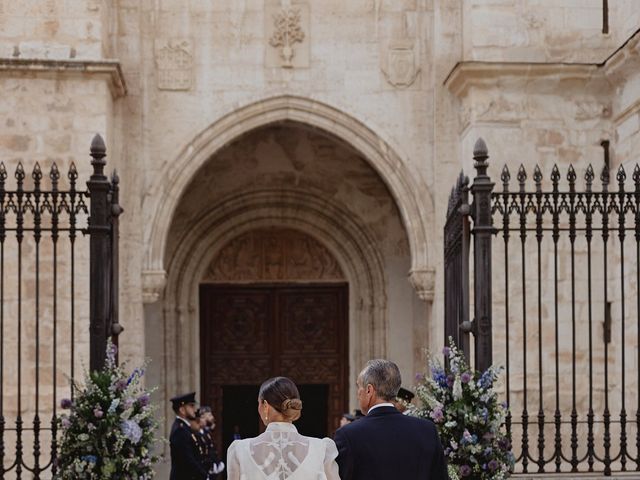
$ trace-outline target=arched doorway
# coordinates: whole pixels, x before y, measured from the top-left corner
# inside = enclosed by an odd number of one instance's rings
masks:
[[[355,380],[358,371],[370,358],[391,357],[397,362],[406,378],[412,379],[426,342],[429,310],[421,298],[430,291],[430,281],[416,281],[409,239],[396,201],[383,180],[363,155],[349,143],[326,131],[301,122],[285,120],[258,127],[239,136],[212,154],[193,176],[178,198],[166,238],[164,251],[167,279],[158,302],[148,304],[145,310],[147,352],[154,360],[148,373],[152,382],[162,385],[160,395],[167,399],[177,392],[197,389],[199,396],[207,388],[202,369],[209,350],[201,347],[202,337],[208,335],[201,327],[200,285],[211,283],[212,266],[224,246],[248,233],[266,229],[286,229],[300,232],[323,246],[339,266],[342,276],[338,284],[348,283],[347,315],[348,333],[347,373],[348,410],[356,407]],[[245,285],[260,284],[255,271],[239,283]],[[299,283],[318,285],[318,278],[303,276]],[[255,413],[255,402],[244,411]],[[335,412],[345,407],[335,402]],[[172,418],[167,402],[166,418]],[[410,271],[413,285],[406,278]]]
[[[305,411],[297,426],[303,434],[320,437],[329,436],[338,427],[340,415],[348,408],[348,286],[340,266],[329,250],[314,238],[298,230],[272,227],[249,231],[233,239],[221,248],[211,263],[199,289],[201,372],[202,401],[213,406],[219,425],[216,431],[218,443],[224,451],[235,437],[255,437],[263,428],[256,411],[257,386],[267,378],[281,375],[291,377],[299,387]]]

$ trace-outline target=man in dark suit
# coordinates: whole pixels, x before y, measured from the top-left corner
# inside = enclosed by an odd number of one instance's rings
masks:
[[[177,416],[172,427],[170,437],[171,467],[170,480],[209,480],[209,473],[202,462],[202,458],[197,445],[191,425],[191,423],[197,419],[196,412],[196,408],[195,392],[189,393],[171,398],[172,407]]]
[[[446,480],[447,476],[443,450],[435,425],[431,421],[403,415],[395,408],[392,402],[397,396],[401,383],[401,376],[396,364],[386,360],[370,360],[357,378],[359,405],[366,416],[357,422],[353,422],[338,429],[335,435],[335,439],[339,452],[337,459],[341,480]]]

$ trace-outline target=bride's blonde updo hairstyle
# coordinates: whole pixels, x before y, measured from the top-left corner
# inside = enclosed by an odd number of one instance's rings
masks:
[[[264,382],[261,386],[259,392],[259,401],[264,400],[278,412],[282,414],[286,421],[294,422],[300,418],[302,409],[302,402],[300,398],[299,392],[294,382],[288,378],[284,377],[274,377]]]

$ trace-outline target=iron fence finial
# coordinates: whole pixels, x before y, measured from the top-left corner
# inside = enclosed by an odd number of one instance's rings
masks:
[[[105,157],[106,155],[106,148],[104,140],[100,134],[96,134],[93,139],[91,145],[90,150],[90,154],[92,158],[91,163],[94,170],[93,174],[101,177],[104,175],[103,170],[106,163]]]
[[[474,168],[476,169],[479,176],[486,176],[488,165],[487,160],[489,157],[488,153],[488,149],[485,142],[482,138],[478,138],[474,146],[473,156],[474,162]]]

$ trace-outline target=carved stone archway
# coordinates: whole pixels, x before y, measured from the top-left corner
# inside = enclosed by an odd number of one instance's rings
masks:
[[[398,207],[402,221],[407,233],[411,254],[411,267],[410,278],[413,286],[423,299],[432,298],[433,278],[433,261],[428,251],[434,243],[433,229],[428,229],[425,222],[435,219],[432,199],[427,187],[417,174],[410,170],[410,162],[398,154],[399,146],[393,146],[368,126],[343,111],[313,99],[289,95],[281,95],[255,102],[234,110],[222,117],[194,138],[180,153],[176,159],[165,163],[143,206],[151,220],[150,226],[145,232],[144,244],[150,246],[145,259],[143,277],[144,299],[148,302],[156,301],[163,289],[168,268],[164,256],[172,218],[184,190],[198,170],[221,148],[243,134],[259,127],[278,122],[289,120],[319,128],[334,135],[358,150],[377,172],[388,187]]]
[[[200,384],[200,372],[198,290],[199,284],[208,277],[213,259],[219,255],[221,248],[235,238],[255,229],[276,227],[298,230],[313,238],[326,248],[337,261],[349,286],[349,350],[350,378],[355,378],[355,368],[371,358],[384,357],[388,347],[386,292],[383,258],[371,232],[351,217],[343,206],[334,204],[329,200],[309,192],[279,189],[254,191],[224,198],[195,224],[179,242],[179,247],[169,265],[169,273],[163,305],[163,358],[165,362],[164,383],[164,396]]]

